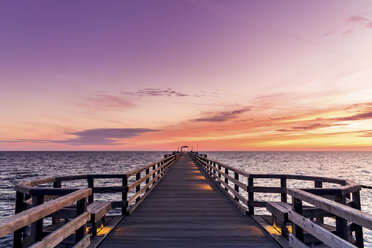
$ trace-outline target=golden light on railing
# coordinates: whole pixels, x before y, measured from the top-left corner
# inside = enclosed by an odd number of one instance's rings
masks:
[[[101,225],[98,229],[97,227],[97,236],[103,236],[109,233],[112,229],[111,227],[107,227],[102,224]],[[86,227],[86,233],[90,235],[91,236],[92,236],[91,229],[91,227]]]
[[[270,234],[275,235],[279,235],[281,234],[281,230],[280,232],[276,227],[272,226],[265,226],[264,229]]]
[[[108,234],[112,229],[113,228],[107,227],[102,226],[101,228],[97,230],[97,236],[103,236]]]
[[[282,228],[276,225],[276,224],[275,220],[272,226],[268,226],[270,225],[264,227],[266,231],[270,233],[270,234],[277,235],[281,235],[282,233]],[[292,225],[288,225],[286,226],[287,230],[287,233],[292,234]]]

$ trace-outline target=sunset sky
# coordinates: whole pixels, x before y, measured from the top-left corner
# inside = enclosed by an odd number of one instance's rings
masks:
[[[43,0],[23,1],[1,0],[0,8],[0,150],[173,150],[184,144],[202,150],[372,150],[372,0],[315,0],[309,1],[287,0],[283,1],[269,0],[262,1],[232,0],[126,0],[107,0],[103,1],[85,0]]]

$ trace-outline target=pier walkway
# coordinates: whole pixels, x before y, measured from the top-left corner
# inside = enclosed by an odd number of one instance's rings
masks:
[[[211,179],[204,171],[200,169],[188,155],[183,154],[169,170],[162,181],[158,184],[145,200],[132,215],[125,217],[118,225],[105,239],[99,247],[227,247],[280,247],[272,237],[268,234],[249,216],[245,216]]]

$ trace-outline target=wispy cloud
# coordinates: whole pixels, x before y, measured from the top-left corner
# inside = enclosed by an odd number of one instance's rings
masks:
[[[343,124],[325,123],[312,123],[314,124],[310,124],[304,125],[291,127],[286,129],[278,129],[277,131],[281,132],[285,132],[302,131],[309,131],[317,129],[330,127],[339,126],[344,126],[347,124]]]
[[[239,109],[229,111],[211,112],[206,112],[202,114],[206,116],[204,117],[197,118],[192,120],[194,122],[224,122],[233,119],[237,118],[242,113],[250,111],[252,107],[251,106],[247,106]]]
[[[203,97],[218,97],[219,95],[218,93],[214,92],[208,92],[201,90],[194,94],[180,91],[170,88],[147,88],[143,89],[140,89],[136,91],[120,91],[121,95],[125,96],[140,97],[163,97],[161,96],[170,97],[196,97],[198,98]]]
[[[142,89],[135,91],[121,91],[121,94],[124,95],[133,96],[137,96],[141,97],[148,96],[156,97],[163,96],[171,97],[173,96],[178,97],[182,97],[189,96],[189,94],[182,92],[180,92],[170,88],[144,88],[146,89]]]
[[[30,139],[2,140],[0,142],[13,143],[22,143],[26,142],[35,143],[53,143],[57,144],[80,145],[117,145],[119,139],[131,138],[140,135],[144,133],[155,132],[160,131],[155,129],[139,128],[100,128],[96,129],[89,129],[77,132],[65,133],[67,134],[77,136],[74,138],[62,140],[52,140]]]
[[[76,138],[68,139],[56,142],[61,143],[75,145],[112,145],[117,143],[117,139],[130,138],[145,133],[159,131],[154,129],[138,128],[112,128],[114,129],[106,128],[102,128],[98,129],[90,129],[78,132],[73,132],[68,134],[77,136]]]
[[[368,131],[364,132],[361,136],[360,134],[360,137],[365,137],[372,138],[372,131]]]
[[[372,119],[372,103],[368,102],[364,103],[353,104],[343,108],[344,116],[340,117],[318,118],[311,120],[306,121],[302,123],[300,121],[297,126],[292,126],[285,128],[278,129],[275,131],[284,132],[307,131],[309,131],[322,128],[342,126],[346,126],[349,125],[343,122],[350,121],[356,121]],[[362,136],[365,137],[367,136]]]
[[[355,29],[357,27],[368,28],[372,28],[372,19],[368,17],[360,15],[356,15],[349,17],[346,21],[346,22],[348,26],[346,30],[341,33],[344,34],[348,34],[352,33]]]
[[[14,140],[0,140],[0,143],[23,143],[27,142],[34,143],[51,143],[51,140],[35,139],[16,139]]]
[[[369,111],[362,113],[357,114],[345,117],[335,118],[335,120],[344,121],[350,121],[361,120],[372,119],[372,110],[369,110]]]
[[[360,15],[355,15],[353,16],[352,16],[347,19],[347,23],[351,24],[358,23],[363,23],[363,24],[369,21],[369,20],[370,19]]]
[[[84,105],[91,108],[100,109],[122,109],[135,107],[136,105],[131,101],[122,96],[106,95],[97,95],[89,97],[88,97],[83,105]]]
[[[348,113],[354,113],[350,115],[348,115],[343,117],[333,118],[333,120],[338,121],[352,121],[363,120],[372,119],[372,102],[365,102],[363,103],[353,104],[346,107],[343,109]]]

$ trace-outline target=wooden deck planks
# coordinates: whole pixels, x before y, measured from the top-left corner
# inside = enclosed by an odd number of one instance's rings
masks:
[[[100,247],[200,247],[280,247],[271,236],[265,233],[252,218],[244,215],[223,193],[209,178],[205,173],[196,166],[189,156],[183,155],[173,166],[165,177],[131,216],[125,217],[103,242]]]

